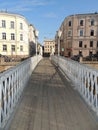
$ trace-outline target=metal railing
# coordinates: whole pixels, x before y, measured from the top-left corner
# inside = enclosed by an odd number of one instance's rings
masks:
[[[29,79],[32,73],[32,72],[38,63],[42,58],[41,56],[37,56],[30,58],[24,61],[12,68],[8,70],[3,73],[0,74],[0,128],[3,128],[7,122],[9,118],[10,118],[13,111],[20,98],[24,88],[28,82]]]
[[[51,60],[55,62],[54,63],[60,67],[67,76],[74,82],[77,89],[85,100],[97,114],[98,116],[98,70],[92,68],[78,62],[72,60],[68,58],[57,56],[53,56],[52,55]]]

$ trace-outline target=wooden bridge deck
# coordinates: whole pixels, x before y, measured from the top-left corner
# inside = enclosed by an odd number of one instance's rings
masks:
[[[10,124],[7,128],[9,130],[98,130],[98,121],[82,99],[81,97],[76,90],[71,87],[73,87],[71,81],[66,78],[68,77],[64,77],[51,63],[49,59],[43,59],[36,68],[32,74],[32,75],[28,84],[23,94],[23,96],[19,105],[14,115]]]

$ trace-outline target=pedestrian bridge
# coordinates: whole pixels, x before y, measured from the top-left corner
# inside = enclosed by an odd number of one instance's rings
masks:
[[[98,130],[98,92],[98,71],[90,68],[84,65],[78,63],[71,60],[60,57],[52,56],[51,59],[52,60],[38,56],[29,59],[23,62],[17,66],[1,74],[0,78],[0,126],[2,130]],[[40,63],[37,65],[38,61]]]

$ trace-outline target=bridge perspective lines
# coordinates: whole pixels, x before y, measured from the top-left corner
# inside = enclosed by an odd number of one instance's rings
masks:
[[[27,86],[24,90],[21,100],[18,107],[17,108],[13,117],[9,124],[6,128],[8,130],[98,130],[98,120],[94,117],[89,108],[82,99],[78,92],[74,89],[71,81],[59,71],[57,67],[54,66],[48,58],[43,58],[37,66],[33,72]]]

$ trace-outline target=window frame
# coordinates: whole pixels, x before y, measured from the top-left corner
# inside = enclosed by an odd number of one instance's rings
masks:
[[[90,42],[90,47],[93,47],[93,43],[95,42],[91,41]]]
[[[14,21],[11,21],[10,24],[10,28],[13,29],[15,28],[15,24]]]
[[[94,30],[92,28],[90,31],[90,36],[94,36]]]
[[[93,23],[95,23],[95,19],[92,18],[90,22],[91,22],[90,25],[92,26],[96,25]]]
[[[11,40],[15,40],[15,34],[13,33],[11,33]]]
[[[20,51],[23,52],[23,45],[20,45]]]
[[[20,29],[23,30],[23,23],[20,23]]]
[[[82,26],[84,26],[84,20],[82,19],[80,19],[79,25]]]
[[[72,30],[68,30],[68,37],[71,37],[72,35]]]
[[[98,49],[98,40],[96,46]]]
[[[4,44],[2,50],[5,52],[7,52],[7,45]]]
[[[23,41],[23,34],[20,34],[20,41]]]
[[[2,28],[6,28],[6,21],[4,20],[2,20]]]
[[[15,52],[16,47],[14,46],[16,45],[11,45],[11,52]]]
[[[79,47],[83,47],[83,41],[79,41]]]
[[[2,40],[6,40],[6,33],[4,31],[2,34]]]
[[[84,30],[82,29],[80,30],[79,31],[79,36],[83,36],[84,34]]]
[[[72,26],[72,22],[71,19],[68,23],[68,26],[71,27]]]

